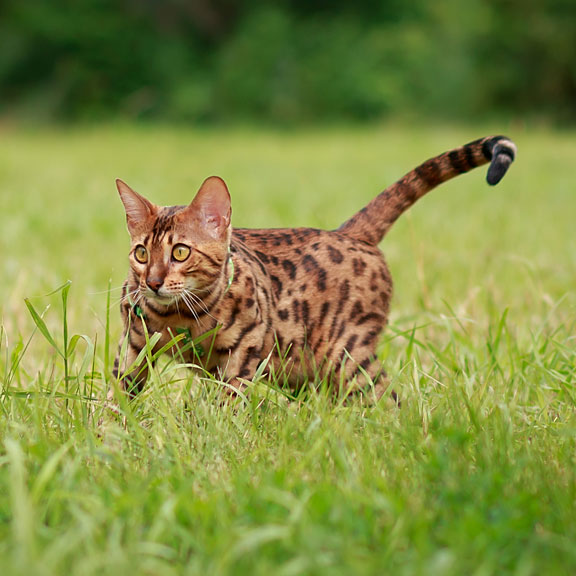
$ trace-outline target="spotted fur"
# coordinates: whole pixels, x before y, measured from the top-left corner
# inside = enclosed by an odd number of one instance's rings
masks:
[[[375,350],[388,318],[393,282],[378,244],[399,216],[424,194],[453,177],[490,162],[487,179],[490,184],[498,184],[516,155],[515,144],[502,136],[480,139],[424,162],[388,188],[335,231],[306,228],[286,229],[232,229],[230,196],[224,182],[215,176],[206,180],[189,206],[158,207],[118,180],[116,184],[125,208],[132,245],[130,256],[131,269],[124,287],[121,308],[125,330],[114,371],[122,386],[133,394],[142,388],[148,376],[149,361],[136,362],[147,341],[155,338],[154,353],[163,349],[229,383],[233,389],[240,389],[253,377],[261,363],[266,362],[265,372],[295,387],[319,378],[330,382],[335,389],[371,390],[379,397],[387,388],[386,376]]]

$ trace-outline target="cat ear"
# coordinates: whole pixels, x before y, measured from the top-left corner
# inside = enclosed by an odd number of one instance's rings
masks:
[[[200,219],[200,225],[212,235],[216,237],[221,237],[225,235],[230,226],[231,216],[231,201],[229,192],[225,183],[220,177],[212,176],[205,180],[194,199],[188,208]]]
[[[147,221],[156,214],[156,206],[150,202],[145,198],[132,189],[120,179],[116,179],[116,185],[125,209],[128,227],[130,233],[136,228]]]

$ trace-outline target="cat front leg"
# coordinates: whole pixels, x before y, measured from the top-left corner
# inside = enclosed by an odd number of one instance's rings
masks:
[[[240,395],[245,394],[249,387],[248,382],[254,378],[262,362],[266,360],[266,355],[262,346],[255,346],[245,345],[231,351],[227,357],[216,370],[216,376],[226,383],[224,390],[227,396],[234,397]]]
[[[124,332],[120,342],[114,364],[113,375],[122,391],[133,397],[142,390],[148,378],[149,372],[148,358],[144,358],[137,366],[136,363],[140,354],[146,345],[146,329],[143,317],[134,307],[124,303],[121,309],[124,325]]]
[[[113,375],[122,391],[127,393],[131,397],[135,397],[143,388],[148,378],[149,372],[149,368],[146,358],[138,365],[135,364],[142,349],[137,347],[129,340],[124,350],[124,338],[119,347],[117,355],[114,364]]]

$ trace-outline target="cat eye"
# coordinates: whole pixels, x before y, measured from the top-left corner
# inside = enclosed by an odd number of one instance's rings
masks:
[[[134,251],[134,256],[136,260],[140,263],[145,264],[148,260],[148,253],[146,249],[143,245],[137,245]]]
[[[190,248],[182,244],[177,244],[172,251],[172,257],[177,261],[181,262],[186,260],[190,254]]]

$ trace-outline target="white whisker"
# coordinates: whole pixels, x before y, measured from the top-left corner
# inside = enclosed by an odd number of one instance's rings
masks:
[[[199,326],[202,327],[202,324],[196,311],[194,308],[193,303],[187,291],[183,291],[182,294],[182,299],[186,306],[193,316]]]
[[[121,304],[127,301],[130,302],[131,297],[133,301],[133,303],[137,303],[137,302],[140,298],[138,294],[139,291],[140,290],[136,289],[127,293],[116,299],[115,298],[111,305],[117,306],[115,305]],[[133,298],[134,295],[137,295],[136,299]]]
[[[110,289],[96,291],[87,293],[90,295],[99,295],[106,294],[110,292],[113,292],[118,291],[123,289],[123,285],[119,285],[121,286],[113,287],[108,288]]]
[[[173,304],[175,304],[178,316],[182,315],[181,314],[179,306],[179,302],[180,300],[177,296],[173,297]]]
[[[197,304],[204,313],[213,319],[216,320],[210,313],[210,310],[201,298],[196,294],[192,292],[187,290],[186,292],[187,294],[194,304]]]
[[[121,301],[130,301],[131,297],[137,304],[137,301],[141,299],[142,296],[139,289],[137,288],[135,289],[127,292],[121,297]]]

